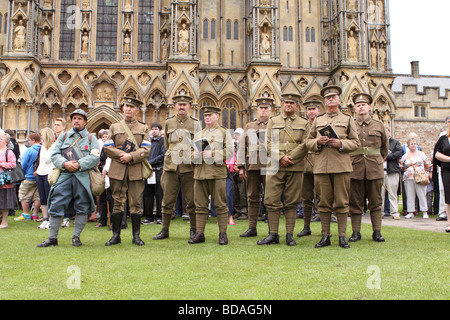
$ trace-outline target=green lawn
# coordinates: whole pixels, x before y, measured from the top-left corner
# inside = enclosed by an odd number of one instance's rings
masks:
[[[302,239],[296,237],[297,246],[288,248],[285,244],[284,219],[280,223],[280,245],[259,246],[255,243],[267,234],[267,223],[259,223],[259,237],[242,239],[238,235],[246,230],[248,221],[238,221],[228,228],[229,245],[219,247],[217,219],[209,219],[205,234],[207,243],[194,245],[187,244],[189,225],[179,217],[172,221],[169,240],[155,241],[151,238],[160,231],[161,225],[142,225],[141,237],[147,244],[141,248],[131,244],[131,223],[122,233],[122,244],[110,247],[103,246],[112,234],[105,228],[94,228],[95,224],[89,222],[81,237],[83,245],[77,248],[71,245],[73,222],[69,228],[60,230],[59,247],[37,248],[37,244],[47,238],[49,230],[39,230],[37,222],[15,222],[9,217],[9,229],[0,230],[1,243],[0,278],[0,299],[135,299],[180,300],[188,299],[235,300],[249,299],[254,300],[343,299],[357,300],[372,299],[433,299],[446,300],[450,298],[449,255],[449,234],[390,227],[383,227],[383,236],[388,240],[384,243],[376,243],[371,240],[371,227],[365,223],[362,230],[363,240],[357,243],[351,243],[351,248],[346,250],[338,247],[337,224],[332,225],[332,246],[320,249],[313,248],[320,239],[320,223],[312,223],[313,235]],[[303,220],[297,220],[296,234],[303,228]]]

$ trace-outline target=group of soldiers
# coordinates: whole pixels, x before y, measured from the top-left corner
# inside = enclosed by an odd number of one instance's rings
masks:
[[[314,246],[319,248],[331,245],[330,223],[332,214],[336,215],[338,224],[339,244],[342,248],[350,248],[346,237],[347,217],[351,216],[352,233],[349,242],[361,240],[361,216],[367,198],[373,229],[372,239],[379,242],[385,241],[381,234],[382,204],[381,195],[384,177],[383,162],[388,152],[388,139],[383,124],[370,116],[372,97],[366,94],[358,94],[354,96],[356,120],[341,111],[340,86],[328,86],[320,91],[324,101],[311,100],[304,103],[308,119],[299,116],[300,96],[296,94],[283,94],[280,114],[270,117],[274,101],[270,98],[257,99],[257,118],[245,126],[236,155],[240,178],[246,182],[249,228],[240,237],[256,237],[258,217],[262,198],[267,212],[269,234],[264,239],[257,241],[258,245],[279,244],[279,216],[284,213],[286,224],[286,245],[291,246],[296,245],[293,235],[297,216],[297,207],[302,201],[304,212],[304,229],[296,236],[301,237],[311,235],[310,223],[314,204],[316,202],[322,227],[322,239]],[[227,160],[234,156],[234,149],[231,133],[219,124],[221,108],[211,105],[202,107],[205,127],[201,128],[200,121],[190,115],[192,98],[184,93],[174,97],[174,115],[166,120],[164,130],[166,151],[161,184],[164,194],[162,202],[162,230],[152,239],[161,240],[169,238],[170,225],[180,188],[185,198],[190,224],[189,244],[205,243],[205,229],[211,205],[217,214],[220,246],[228,244],[227,229],[229,212],[226,203]],[[109,175],[114,205],[111,217],[113,238],[106,242],[107,246],[121,243],[120,232],[125,203],[128,198],[132,224],[133,244],[145,245],[140,236],[140,221],[142,210],[140,199],[145,186],[142,174],[142,162],[148,157],[151,145],[148,126],[137,119],[142,102],[125,96],[121,105],[125,121],[110,125],[110,134],[104,145],[104,151],[111,160]],[[133,151],[128,153],[123,150],[123,145],[133,142]],[[326,111],[320,115],[320,107],[323,103]],[[55,244],[47,239],[47,246]],[[133,137],[128,135],[130,129]]]

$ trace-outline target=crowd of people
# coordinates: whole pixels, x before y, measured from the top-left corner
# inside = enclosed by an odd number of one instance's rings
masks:
[[[201,109],[205,126],[201,129],[201,121],[189,115],[192,98],[182,92],[174,98],[174,115],[166,120],[164,127],[156,121],[149,126],[137,120],[142,102],[126,96],[121,103],[123,120],[93,134],[86,130],[87,114],[79,108],[71,114],[72,128],[66,131],[66,119],[58,118],[53,121],[53,128],[44,128],[38,133],[30,133],[24,147],[19,147],[11,130],[0,130],[0,191],[1,229],[8,228],[7,217],[19,209],[23,211],[14,221],[40,221],[39,229],[49,229],[49,237],[37,247],[56,246],[59,227],[67,228],[74,219],[73,246],[81,246],[80,236],[87,222],[95,222],[95,228],[106,227],[113,233],[105,246],[121,244],[121,231],[127,226],[127,218],[131,219],[133,243],[140,246],[145,244],[140,235],[141,224],[161,224],[161,230],[152,240],[169,239],[170,222],[177,216],[189,221],[189,245],[205,242],[206,220],[212,216],[217,217],[220,245],[228,244],[227,228],[237,220],[248,220],[248,229],[240,237],[257,237],[257,222],[263,220],[268,223],[269,233],[257,245],[279,244],[279,216],[284,213],[286,221],[286,245],[296,245],[293,234],[296,219],[303,218],[303,229],[296,237],[311,236],[310,222],[320,220],[322,237],[316,248],[331,245],[330,222],[338,222],[339,246],[349,248],[349,243],[361,240],[361,215],[370,211],[374,241],[385,242],[381,232],[381,219],[390,217],[396,220],[413,218],[421,212],[424,219],[437,214],[437,220],[446,220],[450,207],[450,116],[445,120],[449,130],[442,132],[432,153],[428,155],[421,150],[417,134],[410,133],[405,145],[392,137],[390,127],[370,117],[372,98],[364,94],[354,95],[356,119],[340,111],[340,87],[330,86],[322,90],[323,101],[313,100],[304,102],[307,118],[299,117],[300,96],[285,93],[280,114],[270,118],[274,100],[268,97],[257,100],[257,117],[243,128],[236,129],[233,136],[219,124],[220,110],[217,106],[206,106]],[[98,168],[106,182],[102,194],[93,194],[91,173]],[[13,182],[7,174],[18,166],[23,169],[24,180]],[[347,242],[346,233],[348,216],[351,222],[352,234]],[[147,162],[152,168],[151,174],[145,174]],[[399,212],[399,198],[403,203],[403,212]],[[323,104],[326,113],[319,114]]]

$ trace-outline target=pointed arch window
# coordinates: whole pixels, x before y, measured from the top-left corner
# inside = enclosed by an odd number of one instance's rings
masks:
[[[203,39],[208,39],[208,29],[209,23],[207,19],[206,18],[203,22]]]
[[[222,126],[229,129],[236,129],[237,119],[238,112],[237,111],[238,108],[234,101],[229,99],[230,100],[226,100],[222,108],[222,116],[221,114],[222,120]]]

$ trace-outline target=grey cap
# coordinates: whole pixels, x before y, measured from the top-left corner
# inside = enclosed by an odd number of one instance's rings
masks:
[[[71,113],[70,118],[72,121],[73,116],[77,114],[80,115],[82,115],[85,119],[87,121],[88,116],[86,112],[80,108],[78,109],[76,109]]]

